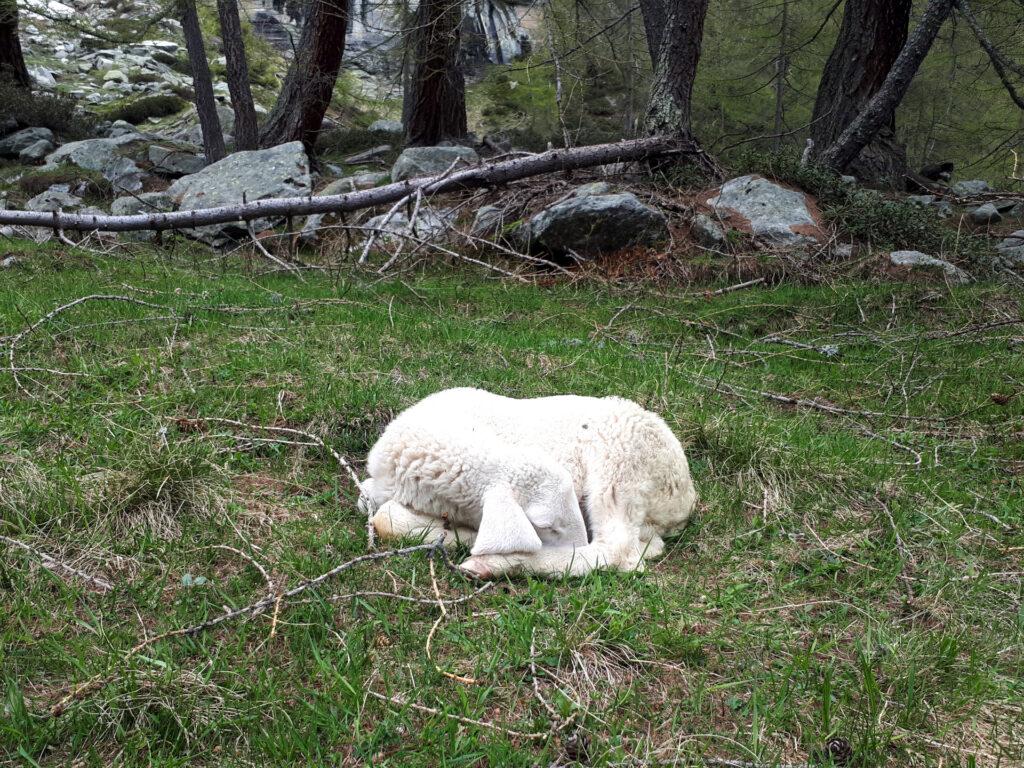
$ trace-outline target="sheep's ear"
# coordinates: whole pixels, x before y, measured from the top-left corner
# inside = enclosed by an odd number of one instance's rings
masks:
[[[541,541],[522,508],[516,501],[509,487],[494,487],[486,491],[483,497],[483,505],[478,534],[471,551],[472,555],[524,553],[539,552],[543,546]]]

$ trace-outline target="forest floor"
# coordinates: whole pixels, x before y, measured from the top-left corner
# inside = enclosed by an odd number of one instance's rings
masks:
[[[441,268],[389,278],[256,276],[234,264],[155,256],[116,260],[46,245],[21,254],[22,266],[0,272],[0,670],[4,691],[0,760],[2,765],[566,765],[1024,765],[1024,535],[1021,500],[1024,453],[1024,326],[1020,291],[985,283],[959,288],[869,280],[763,286],[713,295],[720,286],[612,285],[586,279],[533,286]],[[599,573],[558,583],[523,577],[480,590],[425,550],[358,564],[288,599],[277,595],[368,551],[352,484],[331,451],[358,464],[393,413],[436,389],[480,385],[514,397],[566,393],[627,396],[664,415],[686,446],[701,499],[694,522],[644,574]],[[265,609],[186,634],[161,637],[263,599]],[[34,325],[58,307],[93,296]],[[436,597],[465,600],[440,610]]]

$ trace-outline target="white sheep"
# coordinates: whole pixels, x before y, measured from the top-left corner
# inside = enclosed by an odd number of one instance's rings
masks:
[[[360,502],[382,539],[418,534],[435,541],[448,528],[471,547],[471,556],[460,567],[482,579],[518,570],[547,575],[580,575],[599,567],[642,570],[644,559],[660,555],[664,549],[663,537],[679,531],[687,521],[697,500],[686,458],[680,443],[661,418],[626,399],[561,396],[518,400],[477,389],[463,388],[437,392],[406,410],[392,422],[370,452]]]

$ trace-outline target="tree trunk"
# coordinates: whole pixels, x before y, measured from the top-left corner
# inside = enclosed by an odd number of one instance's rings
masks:
[[[704,23],[709,0],[641,0],[640,5],[645,21],[649,42],[659,36],[651,28],[651,20],[663,19],[658,51],[650,51],[654,67],[653,79],[644,126],[649,135],[669,135],[690,140],[691,103],[693,87],[701,52]]]
[[[207,163],[214,163],[223,158],[226,153],[224,141],[213,92],[212,78],[206,56],[205,48],[198,16],[194,0],[179,0],[179,13],[192,72],[196,106],[203,138],[204,150]]]
[[[776,61],[775,84],[775,103],[773,149],[776,153],[781,150],[785,119],[785,88],[790,64],[789,57],[789,0],[782,0],[782,4],[780,32],[780,46]]]
[[[817,153],[821,153],[833,144],[883,86],[907,40],[912,0],[847,0],[839,37],[825,66],[818,91],[812,118],[811,135]],[[896,139],[895,110],[873,140],[846,169],[863,181],[893,184],[904,175],[907,165],[906,150]]]
[[[256,115],[249,80],[249,74],[238,9],[237,0],[217,0],[217,5],[226,64],[228,85],[235,117],[234,134],[236,150],[252,150],[258,147],[258,131]]]
[[[463,192],[469,189],[497,186],[537,175],[622,162],[643,161],[669,154],[688,153],[699,159],[701,152],[691,143],[684,147],[676,136],[666,137],[650,137],[620,142],[567,149],[558,149],[535,155],[482,164],[449,174],[407,180],[371,189],[338,195],[271,199],[207,209],[119,216],[8,210],[0,210],[0,225],[31,226],[79,231],[129,231],[181,229],[246,220],[347,212],[391,204],[413,196],[419,191],[424,197],[449,192]]]
[[[952,11],[954,0],[929,0],[920,21],[900,53],[881,87],[835,141],[818,156],[819,162],[837,172],[845,170],[880,133],[893,124],[895,112],[906,93],[921,64],[930,50],[943,24]]]
[[[419,0],[411,46],[413,58],[412,65],[411,89],[408,98],[406,129],[408,144],[414,146],[431,146],[445,140],[459,140],[467,134],[467,120],[465,98],[465,82],[459,59],[461,36],[462,4],[451,0]]]
[[[0,81],[8,80],[20,87],[31,89],[32,81],[26,67],[20,43],[18,28],[18,15],[17,0],[0,0]]]
[[[259,145],[267,147],[298,140],[311,152],[321,129],[323,119],[330,104],[344,52],[348,20],[348,0],[312,0],[306,16],[296,54],[276,103],[261,132]]]

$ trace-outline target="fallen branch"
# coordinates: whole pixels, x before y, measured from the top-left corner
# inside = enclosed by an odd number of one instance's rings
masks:
[[[108,592],[114,588],[109,582],[67,564],[48,554],[18,540],[0,534],[0,541],[23,550],[38,558],[45,568],[56,573],[62,571],[72,575],[90,584],[101,592]]]
[[[498,185],[542,174],[614,163],[636,161],[674,153],[702,158],[702,152],[695,144],[664,137],[653,137],[568,149],[558,149],[527,157],[481,164],[444,177],[436,176],[403,181],[372,189],[331,196],[277,198],[227,206],[163,213],[124,215],[91,215],[10,210],[0,210],[0,224],[57,228],[64,230],[122,232],[149,230],[157,231],[190,228],[258,219],[348,212],[396,202],[420,191],[425,195]]]

